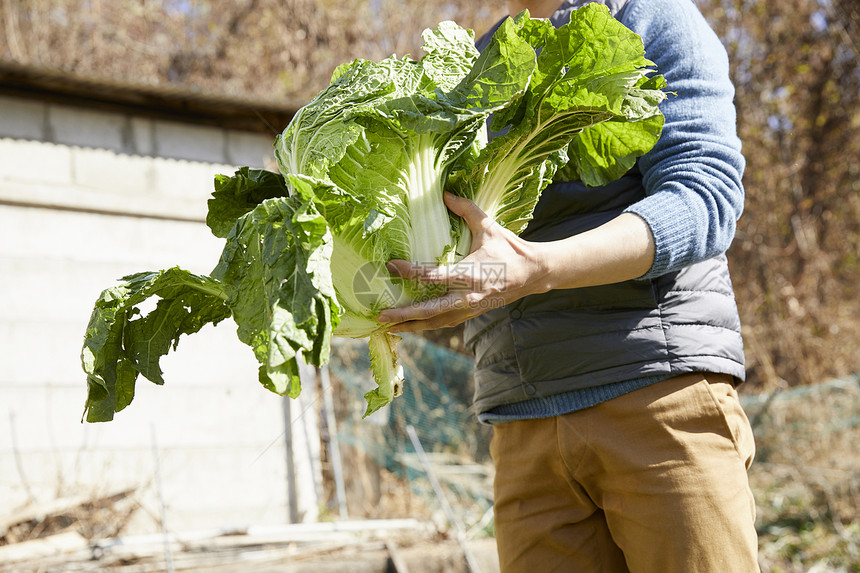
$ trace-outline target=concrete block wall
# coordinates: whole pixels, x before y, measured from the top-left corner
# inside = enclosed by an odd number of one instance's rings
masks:
[[[272,156],[274,136],[232,131],[206,126],[197,126],[4,97],[0,97],[0,201],[135,215],[201,220],[205,219],[206,199],[212,190],[215,173],[232,173],[235,166],[274,167]]]
[[[262,166],[272,155],[272,146],[276,133],[270,136],[133,116],[10,97],[0,96],[0,137],[53,143],[62,145],[104,149],[118,153],[220,164]]]
[[[134,487],[142,506],[123,533],[159,530],[158,476],[162,480],[168,527],[176,531],[230,525],[284,523],[288,517],[283,399],[263,389],[256,379],[257,366],[250,349],[238,340],[231,319],[181,340],[179,348],[162,361],[166,385],[160,388],[140,378],[134,402],[110,424],[81,424],[86,386],[78,357],[92,305],[101,290],[128,273],[178,266],[206,274],[217,264],[223,241],[212,236],[203,221],[214,175],[245,165],[271,168],[272,137],[0,97],[0,429],[0,514],[57,497],[98,494]],[[314,518],[318,502],[305,503],[304,518]],[[309,411],[306,405],[292,408],[293,412]],[[301,492],[304,500],[318,492]]]

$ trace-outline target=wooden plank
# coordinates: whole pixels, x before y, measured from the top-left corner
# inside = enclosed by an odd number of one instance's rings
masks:
[[[393,539],[388,539],[384,542],[389,555],[389,557],[393,566],[395,573],[409,573],[409,569],[399,550],[399,549]]]
[[[88,540],[74,530],[46,537],[4,546],[0,546],[0,563],[6,564],[58,556],[74,552],[88,547]]]

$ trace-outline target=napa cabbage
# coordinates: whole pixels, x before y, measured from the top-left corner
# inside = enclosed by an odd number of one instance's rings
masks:
[[[517,233],[526,226],[541,192],[558,173],[597,186],[620,176],[659,138],[664,81],[645,57],[641,39],[611,17],[605,6],[592,4],[573,12],[570,22],[557,29],[546,20],[529,18],[528,11],[504,21],[482,53],[475,50],[473,33],[449,21],[425,32],[422,59],[392,57],[381,61],[355,60],[336,68],[330,85],[298,111],[274,143],[278,172],[241,168],[233,176],[217,176],[206,223],[226,243],[220,259],[209,276],[199,276],[177,268],[131,275],[102,293],[93,310],[82,355],[89,387],[85,416],[90,421],[106,421],[132,401],[137,374],[163,384],[158,358],[177,346],[179,337],[232,316],[239,339],[252,348],[259,363],[259,381],[272,392],[295,397],[300,391],[298,360],[318,366],[327,362],[333,336],[368,338],[375,388],[366,394],[368,416],[403,391],[403,371],[397,356],[397,337],[375,319],[381,309],[408,304],[441,294],[439,285],[429,286],[389,275],[384,263],[395,258],[431,265],[454,263],[467,254],[471,238],[467,226],[444,207],[443,189],[471,198],[500,224]],[[155,296],[156,309],[141,317],[140,302]]]

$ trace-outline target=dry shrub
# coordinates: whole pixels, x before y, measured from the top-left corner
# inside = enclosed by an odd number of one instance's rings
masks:
[[[336,65],[358,58],[382,59],[394,53],[419,55],[422,30],[449,18],[482,32],[504,13],[502,0],[477,3],[460,0],[444,2],[373,0],[346,4],[329,0],[111,0],[2,0],[0,6],[4,26],[0,27],[0,58],[116,80],[155,85],[173,84],[207,92],[272,100],[289,99],[301,103],[326,86]]]
[[[737,93],[738,123],[748,164],[744,182],[747,192],[746,207],[730,257],[747,349],[750,386],[774,390],[786,382],[791,385],[814,383],[860,371],[858,320],[860,300],[856,295],[860,272],[860,136],[860,76],[857,64],[858,10],[850,1],[773,3],[762,0],[699,0],[698,4],[719,33],[728,50]]]

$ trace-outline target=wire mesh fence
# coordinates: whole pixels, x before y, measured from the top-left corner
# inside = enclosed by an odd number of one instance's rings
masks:
[[[772,393],[742,396],[742,402],[754,428],[757,448],[756,460],[750,470],[751,485],[756,496],[760,545],[760,558],[764,572],[844,572],[857,573],[860,569],[860,451],[857,446],[860,441],[860,374],[812,385],[788,388]]]
[[[398,478],[408,485],[408,492],[394,495],[416,496],[423,508],[443,520],[450,521],[449,516],[439,515],[443,502],[434,490],[408,433],[411,427],[432,468],[462,525],[474,534],[490,525],[492,501],[492,469],[489,457],[490,428],[479,423],[470,408],[472,389],[472,360],[464,355],[416,336],[406,336],[400,344],[401,359],[407,384],[403,394],[382,410],[364,418],[363,394],[373,386],[366,343],[362,341],[338,341],[329,368],[338,399],[336,403],[337,437],[353,476],[371,472],[371,479]],[[369,496],[366,488],[358,495],[383,506],[382,491]]]

